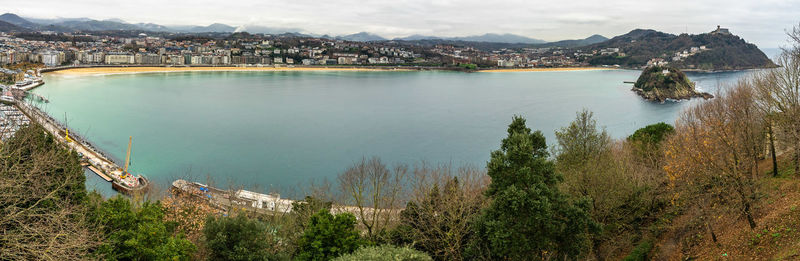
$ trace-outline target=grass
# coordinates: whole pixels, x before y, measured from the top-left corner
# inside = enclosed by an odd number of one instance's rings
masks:
[[[633,250],[630,254],[623,259],[625,261],[643,261],[648,260],[648,256],[650,252],[653,248],[653,241],[649,239],[645,239],[640,242]]]

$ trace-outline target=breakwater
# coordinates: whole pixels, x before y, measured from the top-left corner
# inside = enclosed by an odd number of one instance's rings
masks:
[[[128,194],[145,190],[149,184],[147,180],[140,176],[136,177],[128,174],[122,173],[122,168],[114,162],[100,150],[91,144],[88,140],[73,133],[69,133],[67,126],[60,123],[38,108],[28,103],[23,100],[16,103],[16,107],[32,121],[36,122],[57,139],[60,142],[77,152],[88,164],[92,166],[91,170],[105,180],[111,182],[112,187],[116,190]]]

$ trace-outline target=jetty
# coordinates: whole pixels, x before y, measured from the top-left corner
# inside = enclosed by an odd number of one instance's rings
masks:
[[[95,167],[91,165],[87,165],[86,167],[90,170],[96,174],[100,177],[108,182],[112,182],[112,179],[109,177],[104,173]]]
[[[125,194],[132,194],[136,192],[145,192],[149,185],[149,181],[141,176],[137,177],[124,172],[122,168],[111,160],[101,152],[84,139],[74,134],[70,134],[67,128],[59,123],[54,119],[34,106],[22,101],[15,104],[18,109],[32,121],[36,122],[63,144],[77,152],[89,164],[88,168],[93,172],[105,180],[112,183],[112,188]]]
[[[282,198],[277,193],[265,194],[239,189],[237,190],[225,190],[209,186],[205,184],[178,179],[172,183],[172,188],[173,193],[179,193],[203,200],[207,201],[212,207],[225,211],[248,210],[266,214],[284,214],[292,212],[293,206],[297,204],[304,204],[304,201],[298,201]],[[383,217],[388,214],[390,218],[396,218],[403,209],[377,209],[370,207],[362,207],[333,204],[330,210],[332,214],[351,213],[359,219],[371,220],[375,215]]]

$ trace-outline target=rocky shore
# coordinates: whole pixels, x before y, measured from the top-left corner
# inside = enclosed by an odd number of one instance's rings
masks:
[[[689,99],[698,97],[708,99],[715,97],[711,94],[706,92],[700,92],[696,90],[694,82],[689,81],[688,77],[682,72],[676,68],[664,66],[650,66],[644,70],[638,79],[634,84],[632,90],[645,99],[650,101],[663,102],[668,99],[677,100]]]

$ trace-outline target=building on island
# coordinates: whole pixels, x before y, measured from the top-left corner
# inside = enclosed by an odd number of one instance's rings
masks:
[[[716,30],[715,30],[710,33],[714,34],[727,35],[731,35],[731,34],[727,28],[721,28],[720,25],[718,25]]]

